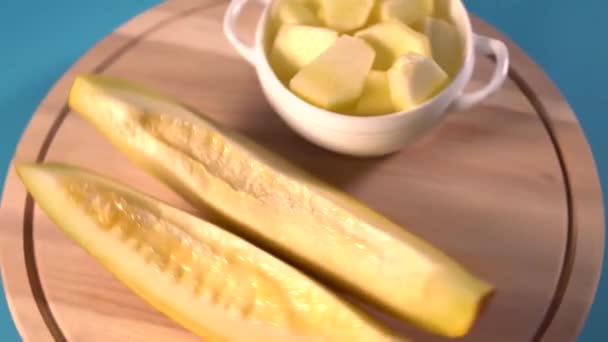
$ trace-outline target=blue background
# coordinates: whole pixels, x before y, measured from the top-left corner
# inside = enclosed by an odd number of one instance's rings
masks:
[[[123,22],[160,1],[156,0],[53,0],[26,0],[16,1],[0,0],[0,113],[2,120],[0,127],[0,177],[2,184],[17,142],[32,114],[53,83],[89,48]],[[605,91],[606,65],[608,58],[607,30],[605,24],[608,11],[608,2],[600,0],[465,0],[469,10],[494,25],[520,45],[539,64],[557,84],[576,112],[591,144],[601,178],[603,193],[608,194],[608,154],[605,147],[608,138],[601,137],[608,122],[608,96]],[[579,341],[608,341],[608,330],[603,327],[604,317],[608,317],[608,272],[603,272],[601,284],[590,316]],[[4,296],[0,296],[0,340],[8,342],[19,341]]]

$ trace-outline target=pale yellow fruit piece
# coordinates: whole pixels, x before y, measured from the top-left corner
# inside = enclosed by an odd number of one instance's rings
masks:
[[[298,72],[290,81],[290,89],[299,96],[312,104],[328,110],[339,110],[352,104],[361,96],[367,75],[371,69],[375,54],[373,49],[363,40],[346,35],[339,38],[317,58]]]
[[[376,52],[376,57],[374,63],[373,68],[379,70],[388,70],[398,57],[407,53],[412,52],[427,56],[432,56],[431,47],[428,38],[423,34],[396,20],[391,21],[383,22],[373,25],[356,33],[355,36],[364,39],[373,47]]]
[[[407,25],[413,25],[421,21],[426,17],[432,15],[433,11],[433,0],[379,0],[379,16],[381,21],[398,20]]]
[[[454,1],[460,1],[458,0],[434,0],[434,6],[433,17],[445,20],[450,21],[454,20],[454,14],[453,8],[455,4]]]
[[[443,336],[458,337],[467,333],[479,316],[482,304],[494,290],[493,286],[471,273],[457,261],[395,222],[390,220],[341,190],[329,185],[236,131],[222,125],[196,109],[157,91],[123,80],[96,75],[78,76],[70,91],[69,104],[71,109],[91,124],[117,148],[134,162],[195,205],[205,209],[211,209],[232,221],[231,227],[240,235],[296,265],[370,305],[384,310],[427,330]],[[359,338],[377,342],[375,337],[361,334]],[[55,191],[47,191],[49,198],[54,198]],[[334,321],[320,318],[330,326]],[[252,336],[247,341],[259,341]],[[337,341],[351,341],[347,338]]]
[[[374,6],[374,0],[320,0],[320,18],[322,19],[326,26],[341,32],[350,32],[359,29],[365,25],[369,17]]]
[[[395,108],[392,102],[388,80],[387,73],[384,71],[371,70],[367,77],[362,95],[358,101],[355,107],[353,114],[362,116],[375,115],[381,115],[394,112]]]
[[[312,3],[302,0],[279,0],[274,5],[273,12],[275,20],[278,21],[277,25],[284,24],[293,24],[317,26],[322,25],[316,14]]]
[[[428,36],[431,43],[432,55],[435,60],[448,75],[453,76],[460,70],[464,56],[463,43],[462,38],[457,29],[456,26],[444,20],[431,17],[427,17],[424,22],[424,33]]]
[[[408,53],[398,59],[388,72],[388,76],[391,95],[394,104],[398,110],[406,110],[410,109],[434,96],[448,80],[448,76],[432,58],[414,53]]]
[[[303,67],[307,65],[315,59],[338,39],[338,32],[325,28],[301,25],[285,24],[280,28],[270,52],[270,62],[275,72],[282,81],[286,83]]]
[[[17,167],[18,174],[37,203],[62,230],[138,295],[187,329],[209,341],[397,341],[396,337],[379,324],[314,281],[287,264],[237,236],[120,183],[87,170],[67,165],[54,164],[22,164]]]

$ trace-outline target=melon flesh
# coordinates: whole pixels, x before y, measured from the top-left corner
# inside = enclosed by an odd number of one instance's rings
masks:
[[[305,100],[315,105],[328,110],[338,111],[351,105],[361,96],[367,75],[371,69],[375,54],[373,49],[361,39],[343,35],[330,47],[312,62],[300,70],[290,81],[290,87],[293,92]]]
[[[414,53],[408,53],[398,59],[388,72],[388,76],[392,100],[398,110],[408,110],[427,100],[437,93],[447,80],[448,76],[433,59],[425,56]]]
[[[177,209],[127,186],[87,170],[63,164],[20,164],[17,168],[18,174],[35,201],[59,228],[98,261],[130,289],[157,309],[190,331],[210,342],[233,341],[301,341],[397,341],[396,337],[382,326],[299,271],[239,237],[212,224]]]
[[[454,19],[453,10],[454,5],[453,2],[455,0],[434,0],[434,4],[433,17],[445,20],[451,21]]]
[[[432,52],[428,38],[423,34],[396,20],[383,22],[373,25],[360,31],[355,34],[356,37],[363,39],[371,45],[376,50],[376,57],[374,63],[373,68],[377,70],[386,70],[391,67],[397,58],[407,53],[412,52],[427,56],[431,56]]]
[[[494,290],[493,286],[470,272],[458,262],[396,222],[392,221],[345,192],[326,183],[236,131],[219,124],[204,113],[184,104],[168,95],[132,82],[100,75],[77,76],[70,91],[69,104],[71,109],[92,125],[114,146],[132,161],[197,206],[212,210],[233,221],[231,227],[240,235],[318,277],[325,279],[334,286],[369,304],[441,336],[458,337],[465,335],[477,320],[482,303]],[[365,341],[378,341],[373,336]],[[244,341],[259,341],[252,337]],[[347,338],[336,341],[351,341]]]
[[[315,59],[338,39],[338,33],[330,29],[303,25],[285,24],[280,29],[276,37],[270,53],[270,62],[278,77],[286,84],[302,67],[307,65]]]
[[[341,32],[350,32],[359,29],[365,25],[374,7],[374,0],[320,0],[320,16],[326,26]]]
[[[407,25],[413,25],[421,21],[426,17],[432,15],[433,11],[433,0],[381,0],[379,4],[379,16],[381,21],[398,20]]]
[[[461,66],[463,58],[463,44],[461,36],[457,30],[456,26],[444,20],[430,17],[424,20],[424,32],[429,38],[432,50],[432,56],[441,67],[448,75],[453,76],[458,72]]]
[[[320,26],[320,21],[316,15],[312,4],[306,1],[300,0],[280,0],[275,4],[274,11],[274,18],[279,24],[294,24],[305,25]]]
[[[367,77],[362,95],[357,103],[353,114],[362,116],[381,115],[393,112],[395,109],[391,99],[390,91],[387,73],[383,71],[371,70]]]

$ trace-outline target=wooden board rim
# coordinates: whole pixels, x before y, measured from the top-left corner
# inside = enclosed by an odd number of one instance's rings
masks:
[[[573,178],[579,177],[579,169],[587,168],[594,170],[591,176],[599,186],[595,165],[582,166],[574,165],[568,161],[569,148],[560,141],[560,129],[553,124],[550,111],[552,105],[544,103],[535,93],[535,88],[542,85],[536,84],[532,84],[521,75],[529,72],[528,67],[535,66],[534,72],[541,76],[537,79],[544,80],[542,87],[549,87],[551,91],[558,92],[557,89],[535,64],[512,42],[507,39],[509,50],[522,60],[522,65],[512,65],[509,72],[509,77],[515,82],[535,108],[550,138],[559,162],[565,186],[568,210],[568,238],[566,242],[566,250],[560,275],[560,279],[555,289],[552,300],[544,319],[533,341],[541,341],[550,329],[553,321],[557,317],[560,306],[567,299],[568,289],[572,287],[572,276],[575,266],[576,252],[586,250],[585,243],[591,243],[580,239],[578,232],[580,225],[578,220],[585,208],[577,204],[576,191],[573,187]],[[39,277],[34,253],[35,249],[33,235],[33,221],[34,201],[28,193],[26,200],[23,219],[24,257],[31,288],[41,315],[47,327],[56,341],[67,341],[55,319],[47,302]],[[102,72],[131,48],[148,35],[169,24],[192,13],[210,6],[218,5],[215,1],[191,8],[173,15],[161,21],[131,39],[104,59],[91,71],[96,72]],[[61,126],[69,111],[65,104],[51,125],[37,156],[36,161],[40,162],[44,161],[55,135]],[[596,229],[603,233],[603,212],[600,216],[595,218]],[[595,260],[597,271],[594,287],[595,288],[599,279],[599,266],[602,260]],[[475,17],[475,23],[493,30],[490,26]],[[586,140],[581,130],[578,142],[586,145]],[[602,241],[594,241],[603,251],[603,238]],[[499,37],[505,36],[495,31]],[[602,201],[600,191],[598,201]],[[7,276],[3,270],[3,278]]]

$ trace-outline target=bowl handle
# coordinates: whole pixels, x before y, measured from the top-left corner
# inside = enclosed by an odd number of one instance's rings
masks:
[[[451,103],[450,110],[461,111],[466,110],[478,104],[499,90],[502,86],[507,76],[509,67],[509,54],[506,45],[501,41],[481,35],[474,34],[474,43],[475,53],[487,56],[494,56],[496,60],[496,66],[489,83],[482,88],[473,92],[461,94]]]
[[[224,33],[228,40],[240,55],[252,65],[255,65],[254,58],[255,60],[255,48],[244,43],[238,36],[236,32],[237,21],[241,14],[241,13],[245,6],[250,0],[231,0],[225,13],[223,24]],[[256,0],[259,2],[266,5],[271,1],[269,0]]]

